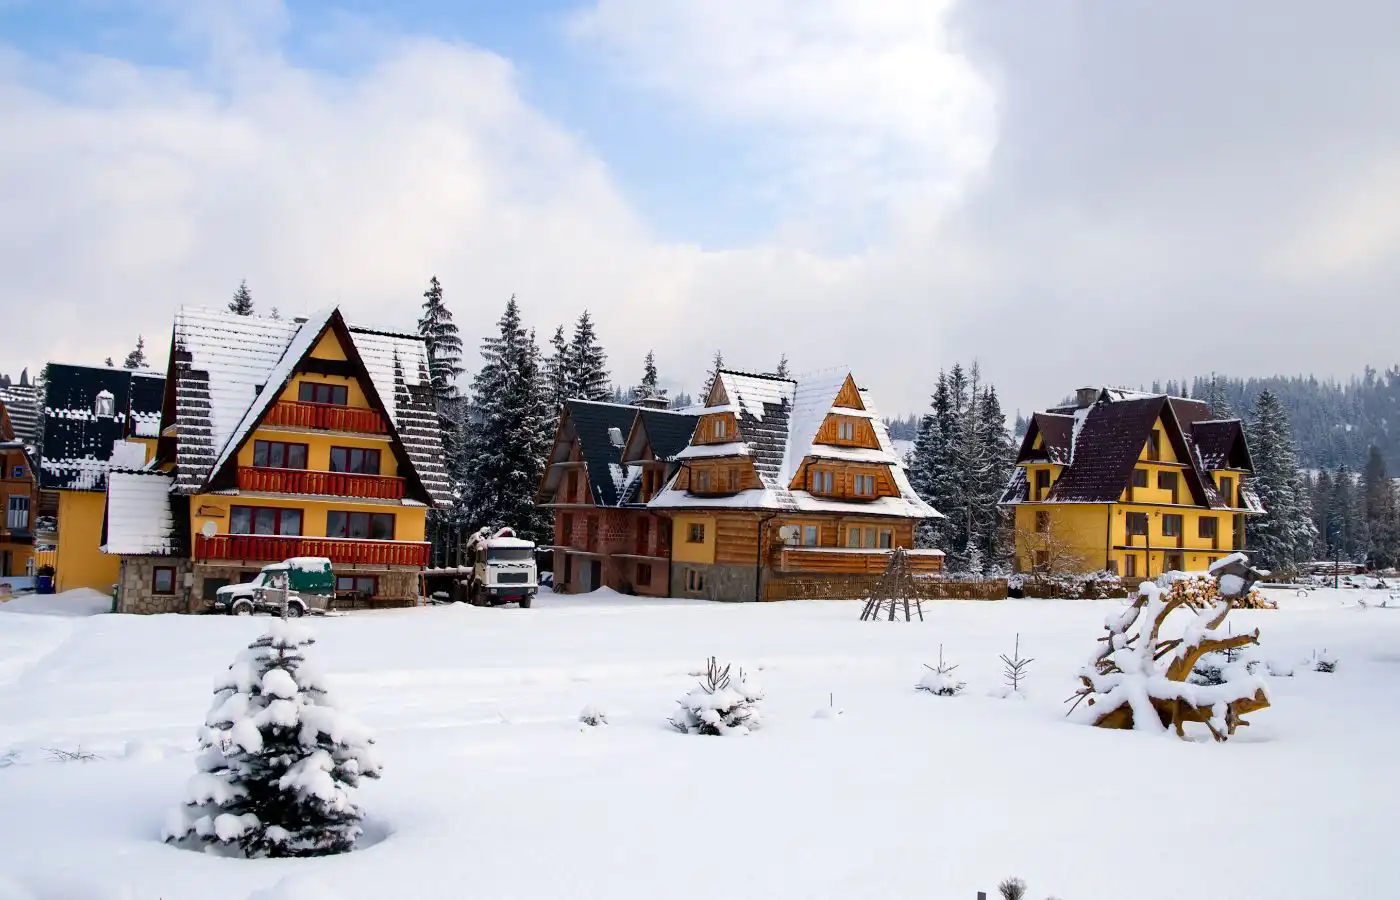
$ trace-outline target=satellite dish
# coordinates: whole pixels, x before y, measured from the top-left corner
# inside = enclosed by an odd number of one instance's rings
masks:
[[[206,538],[213,538],[217,533],[217,527],[216,523],[209,521],[204,524],[201,529],[201,534]]]
[[[797,525],[787,525],[779,528],[779,536],[783,543],[788,544],[796,544],[800,540],[801,534],[801,527]]]

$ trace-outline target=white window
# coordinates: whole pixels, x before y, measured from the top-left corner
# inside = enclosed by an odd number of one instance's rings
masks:
[[[861,545],[861,529],[858,527],[849,527],[847,531],[847,537],[846,544],[847,548],[859,548]]]
[[[815,547],[819,545],[819,526],[815,525],[804,525],[803,532],[802,545],[808,547]]]
[[[875,492],[875,477],[872,475],[855,475],[855,493],[859,496],[874,496]]]
[[[30,497],[21,495],[12,495],[8,498],[7,511],[7,527],[12,530],[27,529],[29,520]]]
[[[94,412],[97,417],[113,418],[115,415],[115,402],[114,395],[108,391],[103,390],[96,395],[94,407]]]
[[[875,528],[871,527],[864,528],[864,548],[874,549],[877,545],[877,532]]]
[[[715,439],[722,440],[726,438],[727,434],[727,421],[722,418],[718,418],[713,421],[712,432]]]
[[[825,493],[829,494],[833,492],[833,473],[829,470],[814,470],[812,474],[812,486],[811,491],[814,493]]]
[[[838,425],[838,435],[840,440],[854,441],[854,422],[847,420],[841,420]]]
[[[24,466],[22,464],[13,466],[12,471],[12,478],[19,479],[24,477]]]

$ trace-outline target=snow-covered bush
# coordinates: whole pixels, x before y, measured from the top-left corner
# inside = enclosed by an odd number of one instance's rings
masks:
[[[1270,676],[1277,677],[1294,677],[1295,673],[1295,667],[1293,664],[1275,660],[1269,660],[1267,663],[1267,671]]]
[[[944,662],[942,645],[940,643],[938,662],[936,666],[925,665],[926,671],[915,688],[939,696],[955,696],[964,690],[966,683],[955,679],[952,673],[958,666]]]
[[[1027,597],[1045,599],[1103,599],[1122,596],[1124,588],[1119,576],[1106,570],[1101,570],[1090,573],[1052,572],[1041,571],[1015,574],[1008,578],[1008,591],[1011,597]]]
[[[1193,668],[1188,680],[1190,683],[1207,686],[1219,685],[1224,683],[1224,668],[1228,662],[1223,653],[1207,653],[1202,656]]]
[[[274,619],[268,632],[251,644],[216,682],[214,701],[199,734],[201,749],[185,809],[173,811],[164,830],[165,841],[192,848],[213,846],[235,856],[278,857],[326,855],[350,850],[361,832],[361,813],[349,794],[362,778],[379,778],[380,768],[370,735],[359,723],[333,708],[322,681],[306,661],[303,648],[315,642],[309,630],[296,623]]]
[[[715,658],[708,659],[706,671],[699,685],[677,701],[680,709],[668,722],[681,733],[713,735],[746,734],[759,727],[761,720],[757,703],[764,698],[762,691],[740,670],[736,676],[730,676],[730,666],[719,667]]]
[[[1028,887],[1025,881],[1019,878],[1013,877],[1005,880],[998,885],[998,892],[1004,900],[1023,900],[1027,892]]]
[[[585,706],[579,715],[579,722],[586,726],[594,727],[608,724],[608,720],[604,711],[594,705],[590,704]]]
[[[1337,657],[1324,648],[1322,651],[1315,653],[1314,660],[1314,670],[1320,673],[1335,673],[1338,663]]]

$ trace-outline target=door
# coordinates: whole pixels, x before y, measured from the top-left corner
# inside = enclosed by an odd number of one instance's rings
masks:
[[[1164,571],[1182,571],[1184,568],[1183,558],[1181,553],[1172,552],[1165,554],[1164,567]]]
[[[598,560],[592,560],[589,564],[589,585],[588,590],[595,590],[603,586],[602,575],[602,563]]]

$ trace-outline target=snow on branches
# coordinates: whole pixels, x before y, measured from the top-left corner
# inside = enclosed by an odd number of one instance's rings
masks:
[[[681,733],[713,735],[746,734],[759,727],[761,721],[757,703],[764,698],[761,689],[740,670],[736,676],[731,677],[729,664],[720,668],[714,656],[707,661],[707,667],[703,681],[678,701],[680,709],[668,722]]]
[[[360,834],[361,810],[351,801],[350,791],[363,778],[379,778],[380,764],[372,747],[373,739],[358,722],[333,708],[321,679],[306,661],[303,649],[315,641],[307,628],[285,620],[273,620],[269,631],[249,646],[216,682],[214,701],[199,734],[201,748],[185,808],[171,812],[163,834],[165,841],[190,848],[214,848],[251,858],[326,855],[350,850]]]
[[[1203,722],[1217,742],[1226,740],[1243,722],[1242,715],[1270,706],[1265,681],[1250,672],[1244,660],[1222,662],[1216,684],[1198,684],[1189,680],[1203,655],[1222,661],[1227,651],[1258,644],[1258,631],[1234,635],[1223,627],[1229,612],[1243,600],[1221,593],[1216,578],[1205,575],[1142,583],[1138,599],[1127,608],[1108,617],[1102,648],[1080,674],[1082,686],[1072,698],[1071,717],[1099,727],[1159,731],[1174,728],[1179,737],[1185,737],[1185,722]],[[1165,639],[1161,634],[1164,622],[1178,609],[1190,615],[1180,638]]]

